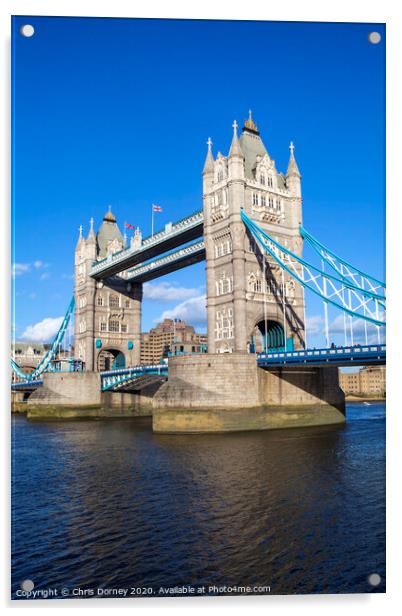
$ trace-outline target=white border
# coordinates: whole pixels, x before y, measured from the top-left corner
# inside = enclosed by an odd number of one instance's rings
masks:
[[[1,459],[4,470],[2,498],[2,529],[5,535],[4,545],[9,546],[8,528],[9,522],[9,417],[8,413],[9,395],[9,332],[5,290],[9,289],[9,216],[7,212],[10,199],[9,137],[10,133],[9,104],[10,72],[10,14],[81,16],[196,18],[213,19],[261,19],[295,21],[387,22],[387,243],[388,283],[394,282],[389,291],[387,394],[387,488],[388,494],[387,517],[387,595],[302,596],[182,599],[77,601],[72,602],[38,601],[29,606],[33,609],[74,609],[75,614],[106,608],[110,609],[121,608],[134,609],[138,612],[183,610],[220,612],[224,611],[237,612],[251,609],[261,612],[271,609],[278,610],[285,614],[295,611],[299,613],[344,611],[378,615],[378,611],[396,606],[398,601],[398,589],[401,585],[400,544],[402,522],[400,476],[399,468],[402,432],[402,414],[401,393],[397,385],[402,376],[397,351],[402,347],[400,318],[402,318],[401,275],[400,239],[402,224],[402,201],[400,197],[402,166],[400,152],[402,103],[400,70],[402,54],[401,43],[402,37],[400,3],[387,0],[381,2],[369,0],[339,0],[333,2],[289,0],[268,4],[267,0],[236,4],[228,0],[208,0],[195,4],[173,0],[166,3],[149,0],[145,3],[116,0],[112,2],[80,0],[60,1],[49,0],[17,1],[3,0],[0,6],[2,55],[1,108],[2,134],[8,137],[0,151],[4,209],[2,219],[0,244],[3,248],[0,273],[4,298],[0,323],[0,341],[2,345],[2,424],[3,452]],[[9,602],[9,556],[7,546],[2,563],[0,596],[4,605],[18,612],[28,607],[28,603]]]

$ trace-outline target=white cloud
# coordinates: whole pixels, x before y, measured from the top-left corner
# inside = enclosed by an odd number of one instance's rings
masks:
[[[12,266],[12,276],[15,277],[20,276],[30,271],[31,265],[28,263],[14,263]]]
[[[192,325],[205,326],[206,324],[206,299],[205,294],[201,296],[193,297],[179,304],[172,309],[164,311],[158,321],[168,318],[172,319],[177,318],[181,319]]]
[[[313,315],[315,316],[307,317],[306,320],[306,324],[307,332],[311,334],[318,334],[323,332],[324,324],[324,320],[322,316],[318,315]]]
[[[47,272],[45,272],[40,275],[40,280],[45,280],[49,278],[50,278],[50,274]]]
[[[12,277],[20,276],[29,272],[33,269],[39,270],[48,267],[49,265],[40,260],[36,260],[32,263],[12,263]]]
[[[353,328],[353,339],[354,343],[364,344],[366,340],[366,331],[367,333],[367,342],[370,344],[374,344],[378,343],[378,336],[377,327],[372,324],[366,322],[362,319],[352,318]],[[343,315],[341,314],[336,317],[329,325],[329,329],[330,333],[344,334],[345,328]],[[346,319],[346,329],[347,337],[350,344],[351,334],[351,330],[349,317],[347,314]],[[381,342],[383,342],[384,333],[383,328],[380,328]]]
[[[144,299],[160,301],[164,302],[186,300],[199,296],[200,290],[199,288],[190,288],[182,287],[166,282],[162,282],[158,283],[145,283],[143,287],[143,295]]]
[[[48,342],[52,340],[55,336],[63,320],[63,316],[55,318],[48,317],[37,323],[32,325],[29,325],[22,334],[21,338],[35,342]]]

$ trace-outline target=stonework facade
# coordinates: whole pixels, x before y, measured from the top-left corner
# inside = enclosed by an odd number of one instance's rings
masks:
[[[149,331],[141,334],[141,363],[146,365],[159,363],[162,358],[170,355],[199,353],[206,352],[207,348],[207,338],[206,334],[195,332],[194,327],[179,319],[164,319],[164,321]]]
[[[83,361],[87,371],[98,371],[111,369],[116,367],[133,366],[140,363],[140,339],[141,317],[142,285],[129,283],[117,275],[98,282],[88,275],[93,263],[101,260],[125,247],[125,241],[118,227],[115,217],[110,210],[105,215],[99,231],[95,236],[92,219],[89,235],[85,240],[81,230],[75,253],[75,358]]]
[[[235,122],[231,147],[227,157],[219,152],[215,160],[212,154],[212,142],[208,140],[208,151],[203,171],[203,191],[204,237],[206,248],[208,345],[209,353],[215,353],[283,348],[304,348],[304,292],[302,287],[279,268],[272,259],[263,256],[241,219],[241,209],[275,239],[298,255],[302,254],[302,239],[298,231],[302,220],[301,177],[295,160],[293,143],[286,176],[278,172],[274,161],[268,153],[250,113],[239,139]]]
[[[347,394],[366,396],[372,395],[379,396],[385,396],[386,388],[386,371],[385,366],[369,366],[361,369],[357,372],[345,372],[339,371],[340,385],[343,391]]]

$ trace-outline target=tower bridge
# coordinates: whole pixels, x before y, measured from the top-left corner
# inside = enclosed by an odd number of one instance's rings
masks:
[[[213,156],[210,138],[203,170],[203,208],[145,239],[136,230],[128,245],[110,208],[96,234],[92,218],[88,236],[84,238],[81,226],[75,253],[74,287],[75,360],[84,365],[87,373],[100,373],[99,390],[136,391],[136,378],[147,384],[159,382],[160,390],[152,401],[156,410],[182,404],[190,406],[254,406],[261,400],[280,404],[318,400],[340,408],[342,403],[335,366],[354,362],[385,363],[385,346],[380,344],[380,330],[385,324],[385,284],[356,268],[318,241],[303,227],[301,178],[292,143],[286,173],[279,172],[250,113],[239,138],[237,122],[233,123],[232,141],[228,154]],[[170,358],[168,367],[140,367],[142,283],[205,260],[208,357]],[[305,291],[320,297],[324,303],[328,347],[328,305],[339,309],[350,323],[350,349],[338,350],[327,348],[317,355],[306,344]],[[357,318],[378,329],[377,345],[363,350],[354,345],[352,321]],[[287,384],[288,394],[282,398],[273,375],[262,387],[261,373],[280,370],[280,381]],[[261,393],[247,398],[244,392],[248,379]],[[166,418],[155,422],[163,432],[176,424]],[[45,360],[30,380],[39,380],[47,369]],[[309,246],[316,261],[303,258],[303,245]],[[299,371],[299,377],[287,378],[285,369]],[[311,375],[303,381],[302,372],[308,365]],[[330,401],[322,388],[332,392]],[[211,379],[216,380],[214,394]],[[325,365],[326,377],[320,376]]]

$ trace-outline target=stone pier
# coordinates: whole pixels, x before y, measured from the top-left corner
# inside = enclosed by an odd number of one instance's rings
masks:
[[[174,357],[169,360],[169,379],[156,393],[153,399],[153,428],[155,432],[169,432],[176,433],[256,430],[344,423],[345,396],[339,386],[337,368],[281,368],[268,371],[258,368],[255,355],[244,353],[232,353],[215,355]]]

